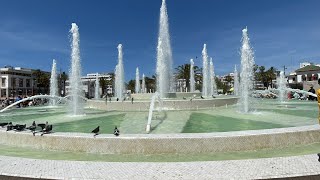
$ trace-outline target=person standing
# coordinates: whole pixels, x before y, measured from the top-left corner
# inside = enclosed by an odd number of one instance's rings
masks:
[[[318,116],[318,120],[320,125],[320,88],[319,89],[318,88],[316,92],[317,98],[319,111],[318,114],[319,112]],[[318,83],[320,86],[320,79],[318,79]]]

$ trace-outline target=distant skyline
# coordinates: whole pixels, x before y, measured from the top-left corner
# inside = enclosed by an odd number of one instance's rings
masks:
[[[159,15],[161,0],[98,0],[94,1],[58,0],[32,0],[28,1],[8,0],[0,0],[0,67],[7,65],[39,69],[50,71],[52,59],[57,59],[57,70],[68,71],[70,64],[70,46],[69,31],[73,22],[78,23],[80,34],[80,43],[83,74],[99,72],[113,72],[117,61],[117,47],[118,43],[123,43],[125,76],[126,80],[135,79],[135,68],[139,67],[140,72],[150,76],[155,73],[157,40]],[[320,0],[267,0],[263,1],[245,0],[240,1],[224,0],[167,0],[167,4],[173,54],[174,67],[190,62],[191,57],[195,60],[195,65],[202,67],[201,49],[206,42],[209,56],[213,58],[216,75],[223,75],[233,71],[235,64],[240,65],[240,57],[239,53],[241,36],[241,30],[247,26],[252,47],[254,48],[256,64],[268,67],[273,66],[282,71],[282,65],[288,66],[287,73],[299,67],[299,63],[306,61],[320,63]]]

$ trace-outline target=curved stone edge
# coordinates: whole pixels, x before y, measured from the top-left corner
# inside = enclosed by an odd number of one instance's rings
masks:
[[[164,99],[162,103],[162,107],[167,110],[190,110],[207,109],[211,109],[216,107],[225,106],[236,104],[239,98],[237,97],[217,97],[219,98],[197,99],[193,99],[192,101],[188,100],[174,99]],[[112,111],[148,111],[149,109],[150,104],[150,100],[148,101],[137,100],[132,103],[130,100],[124,101],[111,101],[113,102],[98,100],[89,100],[85,103],[87,107],[92,108],[103,110]],[[155,103],[155,109],[159,108],[158,107],[158,103],[159,102]]]
[[[30,133],[24,132],[8,132],[0,130],[0,144],[4,144],[14,146],[26,147],[39,149],[78,152],[113,154],[152,154],[175,153],[206,153],[223,152],[246,151],[262,149],[287,147],[290,146],[311,144],[320,142],[320,125],[307,126],[288,128],[271,129],[247,131],[216,133],[194,134],[166,134],[152,135],[148,134],[132,135],[122,135],[118,137],[111,135],[98,135],[95,139],[92,134],[78,133],[59,133],[47,134],[43,136],[38,135],[34,136]]]
[[[180,162],[164,162],[160,163],[152,162],[95,162],[70,161],[50,160],[42,160],[23,158],[0,156],[0,177],[6,177],[40,179],[110,179],[196,179],[200,178],[205,179],[293,179],[303,179],[318,178],[320,173],[320,168],[317,155],[313,154],[309,155],[258,159],[238,160],[216,161],[188,162],[184,163]]]

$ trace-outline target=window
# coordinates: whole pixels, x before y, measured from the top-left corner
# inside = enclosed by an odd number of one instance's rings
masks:
[[[295,81],[295,77],[293,77],[292,80]]]
[[[16,86],[16,78],[12,78],[11,80],[13,81],[11,83],[13,88],[14,87]]]
[[[1,85],[2,87],[6,87],[6,78],[2,78],[1,81],[2,79],[1,83],[2,81]]]
[[[1,97],[6,97],[6,90],[4,89],[2,89],[1,93]]]
[[[26,79],[26,87],[31,87],[31,84],[30,81],[31,83],[30,79]]]
[[[23,79],[21,78],[19,78],[19,87],[23,87]]]

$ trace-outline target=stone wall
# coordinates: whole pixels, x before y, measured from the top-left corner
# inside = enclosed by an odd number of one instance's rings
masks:
[[[209,109],[215,107],[232,105],[236,103],[237,103],[238,98],[236,97],[228,97],[226,98],[221,98],[199,99],[193,99],[192,101],[188,100],[175,100],[167,99],[163,101],[163,107],[164,109],[173,110],[190,110],[205,109]],[[92,108],[101,109],[99,110],[118,111],[149,111],[150,101],[134,101],[133,103],[130,101],[111,101],[99,100],[88,100],[87,103],[87,107]],[[156,102],[155,105],[155,109],[157,109],[160,103]]]
[[[43,136],[38,135],[34,136],[30,133],[22,132],[17,132],[0,130],[0,144],[51,150],[81,152],[95,153],[118,154],[149,154],[172,153],[198,153],[221,152],[245,151],[272,148],[278,148],[296,145],[302,145],[320,142],[320,129],[318,125],[300,127],[260,130],[232,132],[219,133],[179,134],[140,134],[133,135],[127,134],[116,137],[112,135],[103,134],[94,138],[92,134],[78,133],[59,133],[47,134]]]

